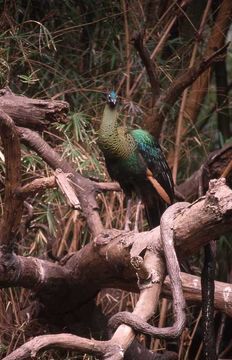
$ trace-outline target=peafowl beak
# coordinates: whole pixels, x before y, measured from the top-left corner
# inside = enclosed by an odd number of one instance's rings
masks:
[[[111,107],[115,107],[117,102],[117,101],[116,97],[115,99],[111,99],[110,104]]]
[[[117,96],[115,92],[113,91],[107,95],[107,102],[110,107],[113,108],[116,106],[117,102]]]

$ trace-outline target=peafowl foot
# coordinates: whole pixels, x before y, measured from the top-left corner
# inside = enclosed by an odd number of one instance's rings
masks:
[[[135,221],[134,228],[134,232],[139,232],[138,226],[140,213],[141,209],[142,202],[143,201],[139,200],[136,207]]]
[[[131,213],[131,205],[132,201],[133,200],[129,199],[127,201],[127,206],[125,220],[124,230],[126,231],[130,231],[130,227],[131,223],[130,219]]]

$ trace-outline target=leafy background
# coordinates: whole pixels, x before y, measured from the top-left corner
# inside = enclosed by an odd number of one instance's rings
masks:
[[[163,31],[167,23],[173,16],[172,1],[161,1],[167,9],[167,18],[159,18],[152,1],[132,1],[127,4],[125,0],[117,1],[32,0],[0,1],[1,8],[0,23],[0,79],[1,87],[9,86],[15,93],[36,98],[49,98],[66,100],[71,105],[67,124],[52,124],[42,135],[63,157],[70,160],[81,174],[99,180],[109,180],[102,157],[96,144],[97,131],[103,110],[106,92],[113,88],[118,91],[121,103],[120,114],[120,122],[131,127],[143,127],[145,119],[151,108],[151,88],[145,73],[137,86],[132,87],[144,67],[130,41],[135,31],[139,30],[145,24],[151,35],[146,45],[151,53],[158,40],[159,33]],[[76,211],[70,210],[59,190],[47,190],[42,197],[37,195],[29,200],[34,209],[33,224],[41,224],[47,226],[47,231],[42,227],[32,229],[20,243],[17,250],[22,254],[42,257],[46,256],[47,241],[48,230],[57,240],[53,251],[58,255],[77,250],[89,241],[90,235],[83,219]],[[177,182],[182,182],[192,174],[206,158],[208,153],[231,141],[231,133],[221,131],[218,121],[218,113],[224,113],[229,118],[231,110],[230,90],[231,86],[231,51],[229,47],[226,62],[226,73],[228,88],[225,106],[217,107],[215,76],[212,76],[208,92],[196,122],[187,124],[187,131],[181,143]],[[207,2],[198,0],[187,13],[172,30],[162,49],[156,58],[162,89],[166,89],[173,81],[179,72],[187,68],[191,51],[196,41],[195,31]],[[24,289],[0,290],[0,352],[4,355],[10,352],[24,342],[29,336],[41,333],[41,325],[25,316],[31,301],[31,294]],[[201,329],[199,323],[201,315],[198,307],[190,306],[188,310],[189,333],[183,337],[179,343],[167,344],[168,349],[179,350],[181,359],[200,359],[200,345]],[[98,199],[102,218],[107,228],[114,227],[123,228],[125,212],[122,193],[111,193],[106,195],[101,194]],[[123,308],[132,309],[135,303],[137,295],[123,292],[110,292],[102,291],[97,300],[105,314],[109,315]],[[25,182],[40,176],[47,176],[52,173],[48,166],[33,152],[22,146],[23,179]],[[178,101],[170,111],[165,121],[160,140],[171,167],[176,133],[176,123],[180,105]],[[231,279],[231,238],[223,236],[218,242],[217,263],[217,278],[224,281]],[[213,11],[197,48],[198,58],[202,57],[214,20]],[[48,351],[38,358],[45,359],[77,359],[78,357],[70,352],[56,351]],[[4,186],[4,157],[1,149],[0,156],[1,175],[0,180],[1,209]],[[191,260],[195,272],[200,272],[201,256]],[[152,341],[150,345],[151,349],[165,348],[165,343]],[[166,308],[166,322],[171,321],[170,303]],[[217,314],[216,320],[219,325],[224,316]],[[141,230],[145,225],[141,216],[139,225]],[[221,345],[226,346],[228,342],[226,336]],[[194,335],[194,341],[186,340],[190,335]]]

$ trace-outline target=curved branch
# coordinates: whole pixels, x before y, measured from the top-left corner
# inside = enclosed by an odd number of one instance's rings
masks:
[[[144,46],[143,42],[144,40],[145,31],[143,30],[136,34],[133,38],[134,46],[138,52],[145,67],[150,81],[153,98],[153,103],[154,105],[156,99],[159,97],[160,93],[160,85],[158,80],[157,69],[155,62],[152,60],[148,51]]]
[[[180,270],[179,265],[174,247],[173,234],[173,226],[174,220],[178,213],[186,207],[189,203],[177,203],[167,209],[161,219],[161,223],[160,227],[163,249],[165,255],[166,265],[171,281],[171,286],[173,298],[174,316],[175,321],[172,327],[162,328],[154,327],[143,321],[135,312],[131,313],[127,312],[120,312],[112,317],[109,322],[110,326],[114,328],[123,323],[130,326],[137,331],[160,338],[175,338],[181,335],[185,325],[186,317],[184,309],[185,309],[185,302],[183,294],[180,276]]]
[[[33,131],[22,127],[17,127],[17,131],[22,142],[38,153],[37,154],[41,156],[45,162],[55,170],[60,169],[65,173],[69,173],[73,175],[73,182],[75,186],[75,190],[77,194],[82,209],[85,216],[90,229],[94,236],[98,235],[103,229],[103,225],[100,218],[98,211],[98,206],[95,197],[95,183],[92,181],[82,176],[74,170],[70,163],[64,159],[63,159],[42,139],[40,135]]]
[[[75,335],[64,333],[65,334],[60,334],[50,335],[44,335],[38,336],[31,340],[27,342],[16,350],[4,358],[4,360],[19,360],[26,359],[29,357],[34,357],[41,350],[52,348],[61,348],[78,351],[80,352],[98,355],[103,355],[107,349],[106,342],[102,341],[92,340],[86,339]],[[110,344],[109,343],[108,348]]]
[[[159,259],[159,254],[162,254],[162,243],[160,238],[159,227],[148,232],[138,233],[112,230],[106,231],[98,236],[95,240],[67,259],[62,266],[38,259],[20,257],[15,255],[8,258],[8,263],[0,263],[5,272],[0,271],[1,279],[1,285],[7,287],[14,285],[32,288],[37,291],[37,296],[51,316],[60,316],[64,313],[72,312],[74,307],[76,308],[93,297],[100,288],[112,286],[130,290],[138,290],[135,272],[130,263],[131,258],[145,254],[144,260],[147,264],[149,254]],[[225,184],[224,178],[211,182],[210,189],[205,198],[200,199],[183,210],[176,216],[173,227],[177,254],[190,254],[212,239],[212,233],[224,233],[232,229],[232,192]],[[153,264],[153,275],[149,276],[148,283],[150,287],[142,289],[140,299],[134,315],[147,321],[155,309],[162,281],[160,276],[155,284],[154,274],[163,267],[153,261],[149,264]],[[120,353],[124,352],[134,338],[132,329],[122,324],[117,330],[111,340],[114,346],[113,355],[108,352],[104,359],[120,359]],[[221,286],[221,307],[228,311],[231,307],[231,286]],[[194,287],[195,278],[191,286],[198,289],[199,285]],[[142,285],[146,285],[146,278],[144,283],[142,274]],[[102,276],[96,278],[96,271]],[[146,303],[150,298],[150,304],[148,308]]]

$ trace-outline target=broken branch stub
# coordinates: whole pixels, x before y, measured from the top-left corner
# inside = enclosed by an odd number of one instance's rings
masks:
[[[10,89],[7,87],[0,90],[0,108],[7,114],[12,118],[16,125],[20,126],[24,126],[32,129],[43,130],[49,124],[53,122],[63,122],[63,123],[67,121],[67,114],[69,110],[69,105],[66,101],[52,100],[50,99],[46,100],[38,99],[34,99],[19,95],[15,95]]]

